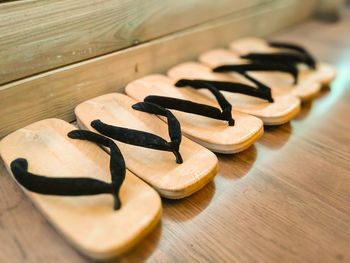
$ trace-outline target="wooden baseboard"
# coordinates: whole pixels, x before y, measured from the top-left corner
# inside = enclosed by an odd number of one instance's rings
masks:
[[[36,74],[123,49],[137,44],[142,43],[210,21],[226,15],[238,13],[242,10],[255,7],[275,0],[190,0],[120,0],[78,1],[74,0],[26,1],[15,1],[5,4],[0,1],[0,85]]]
[[[53,117],[61,118],[72,122],[75,118],[73,111],[75,106],[85,100],[106,93],[121,91],[126,84],[134,79],[151,73],[164,72],[170,67],[182,61],[193,60],[202,52],[213,47],[224,46],[234,39],[246,35],[258,35],[263,36],[283,29],[309,17],[316,1],[287,0],[283,1],[276,1],[263,5],[255,10],[246,9],[238,14],[225,16],[215,20],[130,48],[54,70],[28,78],[0,86],[0,115],[1,119],[0,138],[14,130],[41,119]]]

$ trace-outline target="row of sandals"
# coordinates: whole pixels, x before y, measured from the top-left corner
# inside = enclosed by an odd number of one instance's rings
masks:
[[[168,71],[168,75],[149,75],[128,84],[125,89],[126,95],[117,93],[104,95],[84,102],[76,107],[75,112],[79,129],[63,120],[55,119],[42,120],[12,133],[1,141],[1,155],[7,168],[28,195],[54,226],[62,232],[80,251],[89,256],[102,259],[121,254],[133,246],[155,226],[161,217],[161,200],[159,196],[174,199],[184,198],[199,190],[216,176],[218,160],[214,152],[229,154],[240,152],[252,145],[263,133],[263,125],[279,125],[289,121],[300,112],[301,101],[310,100],[320,91],[322,85],[327,85],[334,79],[336,72],[332,66],[316,61],[306,49],[298,45],[281,42],[268,42],[262,39],[246,38],[232,42],[229,49],[218,49],[209,51],[201,55],[198,62],[190,62],[179,64]]]

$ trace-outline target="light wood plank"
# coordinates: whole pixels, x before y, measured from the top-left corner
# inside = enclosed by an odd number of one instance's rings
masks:
[[[18,1],[0,5],[0,84],[72,63],[108,53],[166,35],[219,17],[228,15],[243,9],[256,6],[272,0],[252,0],[244,1],[220,0],[216,1],[206,0],[183,0],[177,1],[165,0],[153,0],[149,1],[141,0],[126,0],[118,1],[110,0],[94,1],[55,0],[51,1]]]
[[[309,16],[313,6],[313,1],[309,2],[289,0],[273,2],[269,5],[265,5],[253,11],[249,10],[210,22],[135,47],[69,66],[5,85],[0,86],[0,114],[3,124],[0,128],[0,137],[12,131],[17,128],[22,127],[34,121],[51,117],[58,117],[70,121],[74,120],[73,110],[75,106],[87,99],[110,92],[119,91],[130,81],[150,73],[164,72],[169,68],[182,61],[194,59],[202,52],[211,48],[225,45],[235,38],[245,35],[265,35],[286,27],[304,19]]]

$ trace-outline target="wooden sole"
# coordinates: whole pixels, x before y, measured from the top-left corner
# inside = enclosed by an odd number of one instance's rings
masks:
[[[247,114],[253,115],[261,119],[265,125],[279,125],[290,121],[300,110],[300,100],[294,96],[286,94],[279,94],[273,93],[274,102],[270,103],[265,100],[242,94],[222,91],[225,97],[232,105],[234,110]],[[249,81],[243,77],[238,75],[218,73],[212,72],[211,68],[205,65],[195,62],[185,62],[174,67],[168,71],[168,75],[175,80],[178,80],[183,78],[196,79],[201,79],[236,82],[239,82],[252,85]],[[205,89],[197,91],[212,100],[211,94]]]
[[[212,150],[215,152],[223,154],[230,154],[242,152],[250,147],[263,135],[264,131],[263,127],[262,126],[255,135],[251,137],[243,143],[242,143],[237,146],[235,146],[234,150],[232,150],[232,146],[229,145],[225,147],[223,146],[220,147],[212,145],[202,141],[200,142],[204,147],[209,148],[216,148]],[[191,136],[189,136],[187,137],[195,141],[196,141],[196,138],[191,138]]]
[[[120,191],[122,206],[120,210],[113,210],[113,199],[111,195],[104,194],[92,196],[82,196],[76,197],[41,195],[22,189],[55,228],[60,232],[79,250],[84,254],[95,259],[105,259],[122,254],[132,247],[154,228],[161,218],[161,201],[159,195],[145,183],[127,170],[125,180]],[[0,154],[10,174],[10,164],[14,159],[21,157],[28,160],[29,171],[36,174],[55,177],[89,177],[110,182],[109,162],[110,158],[100,147],[90,142],[71,139],[66,136],[68,132],[76,129],[73,125],[58,119],[48,119],[31,124],[26,127],[13,132],[2,140],[0,146]]]
[[[120,148],[124,156],[127,168],[158,191],[161,196],[172,199],[179,199],[190,195],[200,189],[213,179],[217,171],[217,157],[210,151],[198,144],[184,137],[183,136],[180,148],[180,152],[183,158],[183,164],[177,164],[173,153],[145,148],[122,143],[115,140],[115,142]],[[90,130],[95,131],[90,124],[94,119],[99,119],[103,122],[111,125],[149,132],[168,140],[168,125],[155,115],[134,110],[131,106],[138,102],[124,94],[114,93],[100,96],[82,103],[76,107],[75,112],[79,127]]]
[[[278,48],[270,47],[264,39],[258,38],[249,37],[247,38],[242,38],[234,41],[229,44],[230,49],[237,54],[241,55],[246,54],[252,52],[257,52],[261,53],[268,52],[275,52],[281,50]],[[336,75],[336,69],[331,65],[323,62],[319,62],[315,70],[311,70],[301,67],[300,70],[301,75],[304,77],[310,78],[318,82],[323,85],[329,85],[335,79]]]
[[[336,78],[337,72],[335,67],[327,63],[323,62],[319,62],[317,65],[317,69],[315,73],[314,71],[315,79],[321,83],[321,85],[326,85],[324,86],[330,85],[332,81]]]
[[[197,115],[173,110],[174,115],[177,117],[181,124],[182,130],[186,136],[209,149],[215,152],[224,153],[237,153],[249,147],[260,137],[263,132],[263,124],[261,120],[255,117],[236,111],[232,111],[232,116],[235,120],[235,126],[228,126],[227,122]],[[218,107],[217,103],[198,92],[192,89],[184,88],[178,88],[174,86],[174,80],[162,75],[150,75],[134,81],[127,85],[125,90],[128,95],[139,101],[143,101],[146,96],[151,95],[157,95],[189,100],[195,102]]]

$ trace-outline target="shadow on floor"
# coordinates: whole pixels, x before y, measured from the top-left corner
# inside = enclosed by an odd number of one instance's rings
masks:
[[[163,218],[172,221],[186,221],[196,216],[206,209],[214,195],[215,191],[215,183],[216,182],[212,181],[203,188],[197,192],[188,197],[181,199],[177,200],[163,199],[163,205],[164,209]]]
[[[264,134],[260,140],[259,139],[258,143],[268,148],[273,149],[279,149],[285,145],[288,141],[292,133],[293,129],[290,123],[291,122],[289,122],[282,125],[276,126],[265,126],[264,129]]]
[[[112,259],[111,260],[107,261],[108,263],[117,262],[145,262],[153,253],[158,246],[162,231],[162,226],[161,222],[155,227],[156,228],[150,232],[147,236],[132,249],[130,251],[118,258]]]
[[[255,146],[253,145],[246,150],[242,152],[235,154],[228,155],[222,154],[217,154],[219,161],[219,175],[227,179],[231,179],[233,180],[241,178],[248,174],[253,165],[256,160],[257,156],[257,151]]]

